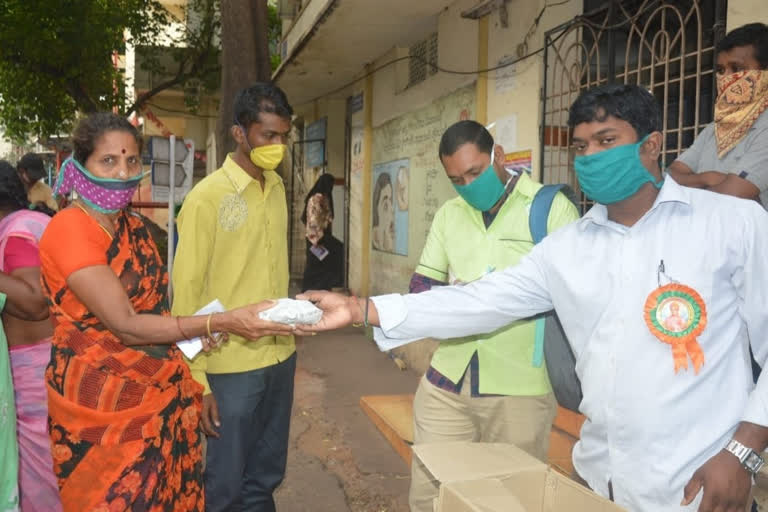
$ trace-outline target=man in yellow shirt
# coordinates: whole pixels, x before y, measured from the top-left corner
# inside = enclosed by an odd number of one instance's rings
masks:
[[[27,192],[28,200],[31,206],[43,205],[54,211],[58,211],[58,204],[53,198],[51,187],[45,183],[46,172],[44,167],[42,158],[34,153],[27,153],[21,158],[17,164],[17,171],[22,182]]]
[[[286,138],[290,130],[292,110],[283,91],[271,83],[258,83],[239,92],[234,101],[234,123],[230,131],[238,147],[228,155],[222,167],[201,181],[186,197],[178,219],[179,240],[173,269],[174,315],[190,315],[217,298],[229,309],[264,300],[288,296],[287,212],[286,195],[282,180],[274,170],[283,158]],[[255,512],[275,511],[272,493],[284,477],[296,360],[294,338],[268,336],[253,341],[230,335],[229,342],[213,352],[199,354],[189,362],[193,377],[204,386],[202,429],[208,437],[205,477],[206,511],[243,510]]]
[[[543,347],[535,344],[535,320],[522,320],[487,335],[443,341],[434,354],[429,368],[419,384],[414,401],[414,444],[455,441],[512,442],[542,460],[546,460],[550,428],[555,415],[556,404],[543,361]],[[417,293],[438,286],[474,281],[487,273],[514,265],[534,247],[534,240],[529,228],[529,215],[533,201],[542,186],[531,179],[525,172],[509,171],[504,168],[504,151],[481,124],[469,120],[456,123],[446,130],[440,142],[439,155],[447,176],[460,196],[446,202],[436,213],[419,262],[411,281],[410,292]],[[414,459],[409,501],[412,512],[430,512],[439,486],[420,461]],[[562,193],[556,193],[547,220],[548,233],[579,218],[577,209]]]

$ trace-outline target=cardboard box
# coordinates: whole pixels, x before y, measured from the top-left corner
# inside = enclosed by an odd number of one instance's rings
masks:
[[[627,512],[622,508],[554,470],[511,444],[454,442],[416,445],[412,451],[441,484],[435,512]]]

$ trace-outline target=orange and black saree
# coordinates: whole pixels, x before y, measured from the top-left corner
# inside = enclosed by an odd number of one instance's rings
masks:
[[[49,403],[49,418],[54,466],[65,511],[203,511],[201,440],[198,430],[202,387],[192,379],[187,366],[175,346],[126,347],[77,299],[67,286],[66,279],[72,272],[89,265],[108,264],[121,281],[137,313],[167,314],[167,274],[144,224],[138,216],[123,212],[113,241],[81,210],[67,209],[53,218],[41,242],[41,266],[44,291],[47,295],[55,328],[51,360],[46,373]]]

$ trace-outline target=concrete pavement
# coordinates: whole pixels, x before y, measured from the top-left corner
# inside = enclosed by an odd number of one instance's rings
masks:
[[[414,393],[420,376],[410,370],[401,371],[387,355],[379,351],[374,343],[365,337],[360,329],[351,328],[301,339],[297,341],[298,360],[295,394],[286,479],[275,496],[279,512],[406,512],[410,472],[403,460],[398,456],[359,407],[359,400],[362,395]]]

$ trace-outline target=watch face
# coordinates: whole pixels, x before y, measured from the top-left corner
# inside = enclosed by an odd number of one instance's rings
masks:
[[[757,472],[764,465],[764,461],[760,455],[753,451],[746,457],[744,461],[744,465],[753,472]]]

